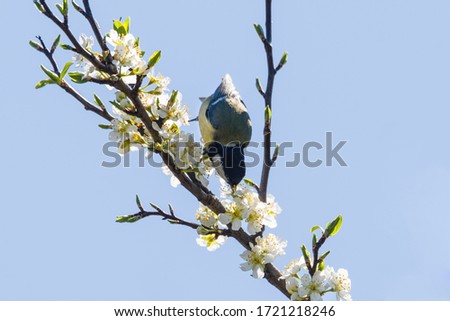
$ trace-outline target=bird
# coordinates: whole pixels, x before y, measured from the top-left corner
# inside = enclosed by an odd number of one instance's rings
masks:
[[[212,95],[206,98],[199,98],[202,102],[199,113],[198,118],[201,135],[204,143],[204,153],[210,159],[218,174],[233,188],[237,186],[244,177],[246,171],[244,159],[244,150],[248,145],[251,139],[252,131],[252,124],[246,106],[234,85],[230,75],[226,74],[222,79],[221,83]]]

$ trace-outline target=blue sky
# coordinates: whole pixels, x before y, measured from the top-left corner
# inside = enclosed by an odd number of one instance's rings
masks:
[[[299,245],[310,243],[310,226],[324,225],[338,214],[343,214],[344,222],[340,233],[326,243],[325,248],[331,250],[327,263],[337,268],[346,267],[352,280],[352,295],[355,300],[450,300],[450,267],[447,228],[450,224],[450,152],[448,146],[450,114],[450,84],[449,1],[428,0],[329,1],[274,1],[274,49],[278,58],[285,51],[289,51],[289,62],[276,78],[273,107],[273,140],[294,143],[271,173],[269,189],[283,209],[275,234],[288,241],[287,254],[275,263],[279,268],[300,255]],[[174,190],[161,170],[148,167],[138,168],[136,154],[131,159],[131,167],[104,168],[102,151],[108,132],[97,128],[100,118],[85,111],[70,97],[54,86],[34,91],[34,86],[43,76],[38,66],[46,60],[28,46],[28,40],[39,34],[50,43],[58,33],[54,26],[34,9],[31,0],[4,3],[5,41],[0,56],[4,64],[0,87],[2,94],[2,156],[0,160],[2,183],[0,221],[0,300],[283,300],[283,296],[265,281],[257,281],[239,270],[241,247],[231,239],[218,251],[210,253],[196,245],[193,231],[151,218],[132,224],[116,224],[115,216],[136,212],[135,195],[139,194],[143,203],[172,204],[179,216],[192,220],[198,203],[180,187]],[[180,90],[194,117],[200,105],[198,97],[211,94],[225,73],[230,73],[248,108],[253,121],[254,141],[262,140],[263,102],[254,85],[255,77],[266,78],[265,55],[251,24],[264,22],[263,1],[168,1],[110,1],[106,4],[93,3],[93,10],[104,32],[110,29],[112,19],[131,16],[131,32],[141,38],[141,45],[149,53],[160,48],[164,54],[157,70],[172,79],[171,88]],[[285,168],[284,163],[306,143],[313,140],[325,144],[325,132],[333,132],[333,139],[348,141],[340,153],[349,166]],[[71,21],[75,34],[90,32],[81,17],[74,14]],[[79,89],[88,96],[94,91],[108,100],[109,91],[92,87]],[[260,167],[248,169],[248,177],[259,182]],[[59,52],[61,64],[71,58]],[[199,132],[195,124],[190,128],[198,138]],[[324,157],[322,152],[317,152],[310,156]]]

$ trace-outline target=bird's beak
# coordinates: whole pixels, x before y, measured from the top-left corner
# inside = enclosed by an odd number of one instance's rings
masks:
[[[199,97],[199,100],[203,103],[207,98],[208,97]]]

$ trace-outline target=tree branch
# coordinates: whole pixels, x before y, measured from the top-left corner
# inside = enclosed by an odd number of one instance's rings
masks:
[[[64,90],[82,104],[86,110],[93,112],[105,119],[109,121],[113,120],[115,118],[110,115],[106,109],[96,107],[95,105],[91,103],[79,93],[69,84],[64,80],[57,84],[57,85]],[[56,61],[54,58],[53,53],[46,47],[45,43],[39,35],[38,38],[42,46],[42,50],[38,50],[45,55],[50,62],[54,71],[59,77],[61,74]]]
[[[59,76],[60,76],[60,72],[56,61],[53,56],[53,53],[50,52],[46,46],[41,36],[37,36],[36,38],[38,39],[42,47],[42,50],[40,50],[47,58],[50,62],[52,66],[54,72]]]
[[[132,222],[151,216],[157,216],[162,217],[163,220],[166,220],[173,224],[183,225],[196,230],[196,229],[202,225],[186,221],[177,217],[172,213],[168,214],[163,211],[159,208],[155,207],[156,211],[146,211],[142,210],[135,214],[124,216],[118,217],[117,220],[119,222],[123,221]]]
[[[320,265],[319,258],[319,251],[321,247],[324,243],[326,241],[327,237],[326,233],[323,233],[321,237],[317,243],[313,246],[313,255],[314,261],[313,265],[309,271],[310,276],[312,277],[317,270],[318,266],[319,263]]]
[[[186,173],[177,168],[171,155],[163,151],[156,151],[162,158],[164,162],[181,184],[185,188],[201,203],[217,214],[225,213],[225,208],[218,198],[208,189],[199,182],[192,173]],[[134,88],[130,88],[120,77],[117,81],[110,80],[104,81],[93,79],[88,81],[102,84],[106,83],[124,93],[132,102],[136,109],[137,115],[142,121],[156,143],[162,142],[162,138],[152,125],[152,121],[139,96],[139,89],[142,82],[138,80]],[[79,43],[67,25],[62,22],[52,13],[45,0],[38,0],[44,9],[43,14],[56,24],[70,40],[76,52],[88,60],[95,68],[112,76],[117,74],[117,69],[110,61],[103,62],[97,57],[84,49]],[[60,86],[77,100],[87,109],[110,121],[113,117],[90,103],[78,93],[65,81],[61,81]],[[265,279],[288,297],[290,296],[285,287],[285,281],[280,278],[282,273],[271,263],[265,265]],[[270,107],[275,72],[272,55],[272,47],[267,40],[264,44],[266,49],[269,72],[267,88],[265,94],[265,99]],[[176,223],[195,229],[200,225],[188,222],[160,210],[150,212],[141,210],[135,214],[137,219],[149,216],[159,216],[166,220],[171,220]],[[265,156],[269,161],[269,166],[263,167],[263,177],[266,181],[260,191],[260,200],[266,201],[268,170],[271,166],[270,161],[270,121],[264,133]],[[97,40],[104,51],[108,50],[100,31],[94,19],[88,0],[83,0],[86,12],[79,10],[88,20],[94,31]],[[246,249],[250,249],[250,243],[254,242],[254,237],[250,236],[242,229],[235,231],[229,229],[222,232],[235,239]],[[267,0],[266,5],[267,14],[266,19],[271,16],[271,1]],[[268,39],[271,39],[271,28],[269,28]],[[59,72],[56,65],[55,72]]]
[[[51,10],[45,0],[39,0],[39,2],[45,10],[42,13],[46,16],[58,26],[64,33],[68,38],[74,47],[75,47],[76,51],[90,62],[99,70],[111,74],[117,74],[117,68],[112,64],[107,65],[103,63],[81,46],[71,31],[68,25],[65,24],[56,17]]]
[[[265,36],[260,34],[260,37],[265,49],[267,64],[267,68],[268,72],[266,88],[264,92],[258,88],[258,90],[264,99],[265,107],[272,109],[272,99],[273,89],[276,72],[277,72],[274,66],[272,42],[272,0],[265,0],[265,20],[266,32]],[[263,133],[264,139],[264,153],[260,185],[259,199],[265,203],[267,200],[267,193],[269,176],[270,170],[273,164],[271,152],[271,117],[268,117],[265,122]]]
[[[106,44],[105,38],[102,36],[99,25],[98,25],[93,16],[90,4],[91,3],[87,0],[83,0],[83,4],[85,8],[85,12],[82,12],[83,16],[87,19],[101,48],[103,52],[108,52],[109,55],[109,49]]]

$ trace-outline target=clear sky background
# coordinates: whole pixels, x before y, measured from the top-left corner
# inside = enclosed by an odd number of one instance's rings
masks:
[[[295,1],[273,1],[273,42],[276,58],[288,50],[289,62],[276,78],[273,107],[273,140],[294,143],[271,172],[269,192],[275,195],[283,210],[274,233],[288,241],[287,255],[275,261],[280,268],[300,254],[299,245],[311,243],[310,226],[324,225],[340,213],[345,217],[341,232],[326,243],[324,248],[332,251],[326,262],[336,268],[347,267],[352,281],[352,295],[355,300],[450,300],[449,228],[450,224],[450,142],[450,2],[445,0],[361,0]],[[44,77],[39,67],[46,59],[28,46],[28,40],[39,34],[50,44],[59,32],[47,19],[36,11],[31,1],[8,1],[3,4],[2,76],[0,80],[2,103],[0,176],[0,300],[283,300],[283,296],[264,280],[256,280],[240,270],[242,248],[232,239],[216,252],[210,253],[196,245],[194,231],[151,218],[132,224],[115,224],[115,216],[136,213],[135,195],[139,194],[144,204],[156,203],[164,208],[170,202],[180,217],[192,219],[199,203],[180,187],[174,190],[161,170],[149,167],[138,168],[137,157],[131,157],[131,167],[103,168],[102,146],[107,141],[108,131],[97,128],[102,119],[84,109],[56,86],[34,91],[34,85]],[[149,53],[161,48],[163,57],[157,69],[172,80],[171,88],[180,90],[194,117],[199,111],[198,97],[211,94],[225,73],[230,73],[248,108],[253,121],[254,141],[262,140],[263,102],[254,85],[256,75],[265,83],[266,69],[263,48],[252,27],[253,23],[264,23],[263,1],[168,0],[164,1],[93,1],[93,10],[103,30],[109,31],[113,19],[132,16],[131,32],[141,38],[141,46]],[[307,142],[313,140],[324,144],[326,131],[332,131],[335,142],[348,140],[340,153],[349,166],[285,168],[284,163]],[[90,32],[85,22],[72,10],[71,24],[77,34]],[[80,88],[86,95],[96,91],[106,102],[112,93],[96,87]],[[248,177],[259,182],[259,167],[248,169]],[[71,58],[59,52],[61,64]],[[200,137],[195,123],[190,130]],[[310,155],[323,158],[323,150]]]

